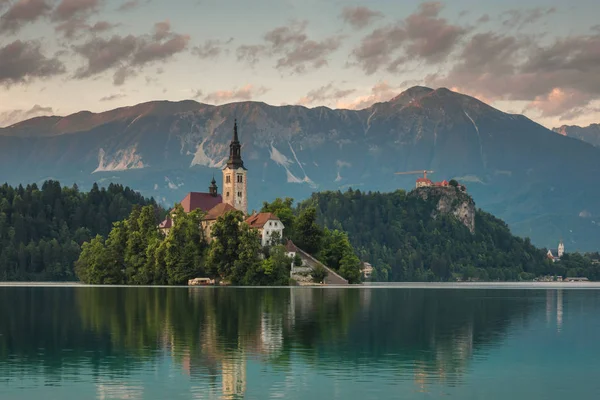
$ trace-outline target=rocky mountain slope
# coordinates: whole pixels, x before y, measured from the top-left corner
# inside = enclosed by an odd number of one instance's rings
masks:
[[[553,131],[562,135],[575,138],[589,143],[597,147],[600,147],[600,124],[592,124],[586,127],[564,125],[558,128],[553,128]]]
[[[413,87],[388,102],[376,104],[364,110],[333,110],[325,107],[273,106],[257,102],[245,102],[214,106],[190,101],[174,102],[156,101],[97,114],[82,112],[65,117],[40,117],[0,130],[0,182],[25,183],[52,178],[86,187],[95,181],[124,183],[167,204],[181,200],[187,191],[206,191],[213,174],[220,180],[220,170],[227,155],[234,118],[238,120],[245,164],[249,171],[249,208],[258,208],[262,201],[285,195],[301,199],[318,190],[352,188],[385,191],[414,187],[415,176],[397,176],[393,172],[428,169],[436,171],[430,178],[438,180],[455,178],[465,184],[479,206],[507,221],[516,234],[529,236],[539,246],[555,246],[560,238],[564,238],[568,250],[597,250],[600,237],[599,203],[600,187],[593,185],[600,173],[600,150],[579,140],[559,135],[522,116],[504,113],[471,97],[447,90]]]

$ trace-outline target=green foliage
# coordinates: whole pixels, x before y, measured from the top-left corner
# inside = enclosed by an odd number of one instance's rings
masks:
[[[454,179],[453,179],[449,181],[449,185],[455,187],[456,189],[459,185],[458,181],[457,181]]]
[[[337,271],[351,283],[358,283],[360,279],[360,261],[348,239],[348,235],[341,230],[337,229],[331,230],[322,228],[317,221],[317,208],[305,205],[292,210],[293,199],[287,197],[285,200],[277,199],[271,203],[264,203],[262,212],[272,212],[281,219],[285,227],[284,236],[292,240],[298,247],[312,255],[329,267]],[[298,255],[294,262],[297,267],[303,264]],[[343,270],[341,260],[346,256],[346,260]],[[288,226],[294,227],[288,231]]]
[[[317,283],[321,283],[325,280],[328,275],[328,271],[327,270],[323,265],[319,264],[317,264],[313,269],[311,272],[311,278],[312,276],[314,282]]]
[[[324,230],[323,239],[324,244],[320,253],[321,260],[328,266],[338,266],[340,274],[350,281],[356,281],[359,262],[348,249],[354,247],[359,258],[370,263],[375,267],[374,278],[380,281],[443,281],[460,279],[483,280],[519,280],[525,277],[545,275],[557,269],[545,258],[545,252],[534,247],[529,240],[513,236],[504,222],[480,210],[476,212],[475,219],[476,232],[472,234],[463,224],[451,215],[439,215],[435,218],[431,217],[436,205],[434,198],[426,201],[401,191],[384,194],[350,190],[346,192],[319,192],[298,206],[300,210],[316,209],[319,223],[333,231]],[[348,245],[344,244],[342,232],[347,232]]]
[[[82,250],[81,245],[99,235],[106,237],[110,231],[112,224],[126,218],[134,205],[153,205],[155,214],[161,213],[153,199],[148,200],[132,190],[121,185],[111,184],[106,188],[100,188],[95,183],[89,193],[80,192],[78,186],[62,187],[58,181],[49,180],[44,183],[40,189],[36,184],[14,187],[5,184],[0,187],[0,281],[21,281],[44,280],[62,281],[75,279],[74,264]]]
[[[100,235],[84,246],[84,250],[76,265],[77,276],[85,283],[104,284],[124,283],[136,285],[162,284],[181,285],[196,277],[217,277],[236,285],[288,285],[292,259],[286,256],[285,248],[279,244],[268,248],[264,257],[259,233],[244,222],[243,214],[238,211],[229,212],[217,219],[211,230],[212,242],[209,246],[201,228],[204,214],[198,210],[186,214],[179,204],[172,211],[173,225],[165,238],[158,229],[152,206],[134,209],[126,220],[116,223],[105,243]]]
[[[305,251],[311,254],[316,254],[320,251],[322,246],[323,232],[322,228],[316,223],[316,208],[312,207],[307,208],[302,210],[297,218],[295,222],[295,234],[294,236],[296,244]]]
[[[293,205],[294,199],[287,197],[289,198],[283,199],[279,198],[275,199],[272,203],[264,202],[262,207],[261,212],[269,212],[274,214],[280,219],[284,226],[284,238],[290,238],[294,236],[295,217],[293,209]]]

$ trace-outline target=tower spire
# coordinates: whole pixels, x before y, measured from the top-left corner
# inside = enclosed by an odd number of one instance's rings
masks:
[[[239,142],[237,126],[237,118],[235,118],[234,123],[234,133],[232,142]]]
[[[245,168],[241,156],[241,145],[239,141],[238,131],[237,124],[237,119],[235,119],[234,125],[233,138],[230,144],[230,154],[229,158],[227,162],[227,167],[233,169]]]

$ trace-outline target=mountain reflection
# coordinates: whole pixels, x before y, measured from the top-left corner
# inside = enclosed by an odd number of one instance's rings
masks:
[[[491,347],[500,344],[510,330],[526,327],[535,310],[549,318],[557,309],[558,330],[562,324],[562,303],[569,293],[519,290],[329,289],[298,288],[290,289],[182,288],[83,288],[0,288],[0,376],[7,381],[19,379],[23,375],[38,375],[57,384],[85,379],[82,370],[94,378],[98,397],[120,397],[111,391],[120,390],[130,398],[142,398],[143,388],[137,383],[128,387],[110,386],[110,378],[127,376],[142,370],[156,371],[165,359],[171,360],[176,373],[189,378],[204,398],[241,398],[247,389],[250,364],[285,372],[298,363],[326,374],[339,373],[355,378],[365,379],[381,370],[394,371],[398,379],[412,380],[423,391],[431,381],[452,385],[459,384],[475,354],[482,357]]]

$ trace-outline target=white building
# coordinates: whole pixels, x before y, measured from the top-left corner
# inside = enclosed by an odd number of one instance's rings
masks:
[[[261,237],[262,246],[266,246],[270,244],[272,238],[274,237],[280,240],[283,238],[284,225],[277,216],[271,213],[259,213],[249,217],[245,222],[252,228],[258,230]]]

